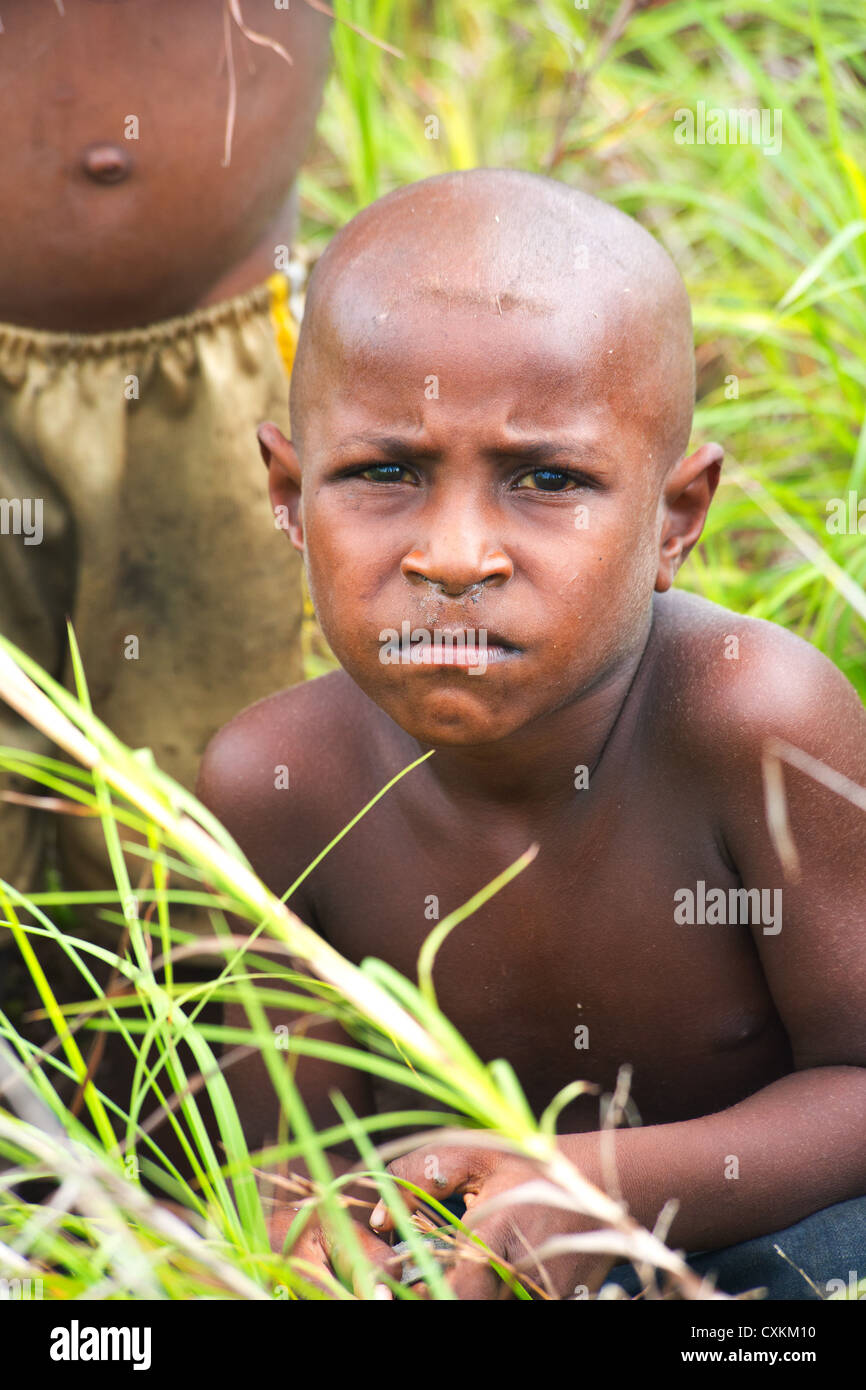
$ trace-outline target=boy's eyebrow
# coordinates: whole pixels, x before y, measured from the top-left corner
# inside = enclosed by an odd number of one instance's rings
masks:
[[[489,446],[481,451],[485,458],[495,461],[518,458],[526,462],[542,464],[565,459],[582,459],[589,463],[602,462],[605,456],[588,440],[515,439],[511,441]],[[408,457],[419,460],[438,461],[442,456],[442,450],[421,445],[408,436],[361,433],[342,440],[339,446],[340,451],[361,447],[375,450],[390,460],[398,462]]]
[[[512,443],[495,446],[483,450],[485,456],[494,459],[504,459],[519,458],[526,462],[541,464],[567,460],[584,460],[589,464],[603,461],[603,454],[592,444],[585,440],[517,440]]]
[[[408,436],[382,435],[371,433],[360,433],[341,440],[337,452],[348,451],[360,447],[374,450],[397,462],[409,455],[415,458],[435,459],[441,457],[441,451],[435,449],[422,447],[412,441]]]

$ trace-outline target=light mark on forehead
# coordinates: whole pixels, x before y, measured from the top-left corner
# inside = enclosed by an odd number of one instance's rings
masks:
[[[537,316],[549,316],[556,312],[557,305],[553,302],[503,289],[497,290],[489,287],[457,285],[452,280],[425,279],[412,282],[411,297],[415,299],[428,299],[440,306],[446,307],[487,309],[491,312],[503,315],[510,311],[519,311]]]

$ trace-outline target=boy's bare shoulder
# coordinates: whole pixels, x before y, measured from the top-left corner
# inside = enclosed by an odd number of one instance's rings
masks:
[[[655,600],[656,663],[653,670],[651,703],[663,706],[663,723],[682,757],[694,767],[733,766],[759,758],[769,738],[782,739],[800,747],[851,777],[866,777],[866,711],[856,691],[835,665],[812,645],[777,624],[741,615],[690,593],[675,590]]]
[[[276,693],[246,708],[215,734],[204,752],[195,792],[233,835],[255,868],[273,890],[281,892],[363,802],[369,749],[384,717],[343,671],[337,671]],[[335,828],[334,812],[344,817]]]
[[[737,615],[684,593],[657,605],[656,653],[644,727],[657,728],[656,762],[699,835],[701,814],[715,834],[717,849],[746,891],[773,892],[772,923],[751,917],[752,937],[769,991],[787,1033],[796,1068],[866,1065],[862,1022],[866,1000],[866,933],[862,907],[866,885],[862,788],[866,787],[866,712],[857,693],[833,663],[806,642],[774,624]],[[781,758],[781,781],[765,783],[763,756],[774,738]]]

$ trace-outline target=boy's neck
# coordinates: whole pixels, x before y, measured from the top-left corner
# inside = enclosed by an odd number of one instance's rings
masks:
[[[514,804],[543,806],[550,811],[558,805],[574,804],[576,767],[586,767],[590,781],[601,768],[610,742],[623,710],[638,686],[639,670],[649,647],[654,615],[650,606],[641,638],[630,652],[603,675],[590,691],[497,743],[464,747],[439,747],[425,767],[449,800],[460,803],[491,802],[506,806]]]

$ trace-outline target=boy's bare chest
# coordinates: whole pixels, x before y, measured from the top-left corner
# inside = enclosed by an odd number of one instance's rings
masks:
[[[662,1122],[718,1109],[765,1085],[789,1065],[788,1045],[764,979],[748,925],[707,906],[730,901],[739,879],[721,859],[710,828],[696,820],[693,808],[636,793],[612,801],[595,816],[584,814],[536,829],[539,851],[534,862],[479,910],[455,927],[438,954],[433,977],[441,1007],[485,1061],[502,1055],[512,1062],[537,1112],[564,1084],[583,1078],[610,1092],[622,1063],[632,1065],[634,1101],[644,1122]],[[416,980],[418,952],[431,930],[516,859],[532,836],[489,824],[413,826],[395,815],[369,819],[364,833],[344,840],[315,890],[320,924],[336,947],[355,961],[375,954]],[[572,1127],[595,1127],[599,1101],[580,1101],[568,1118]],[[694,922],[682,921],[691,894]]]

